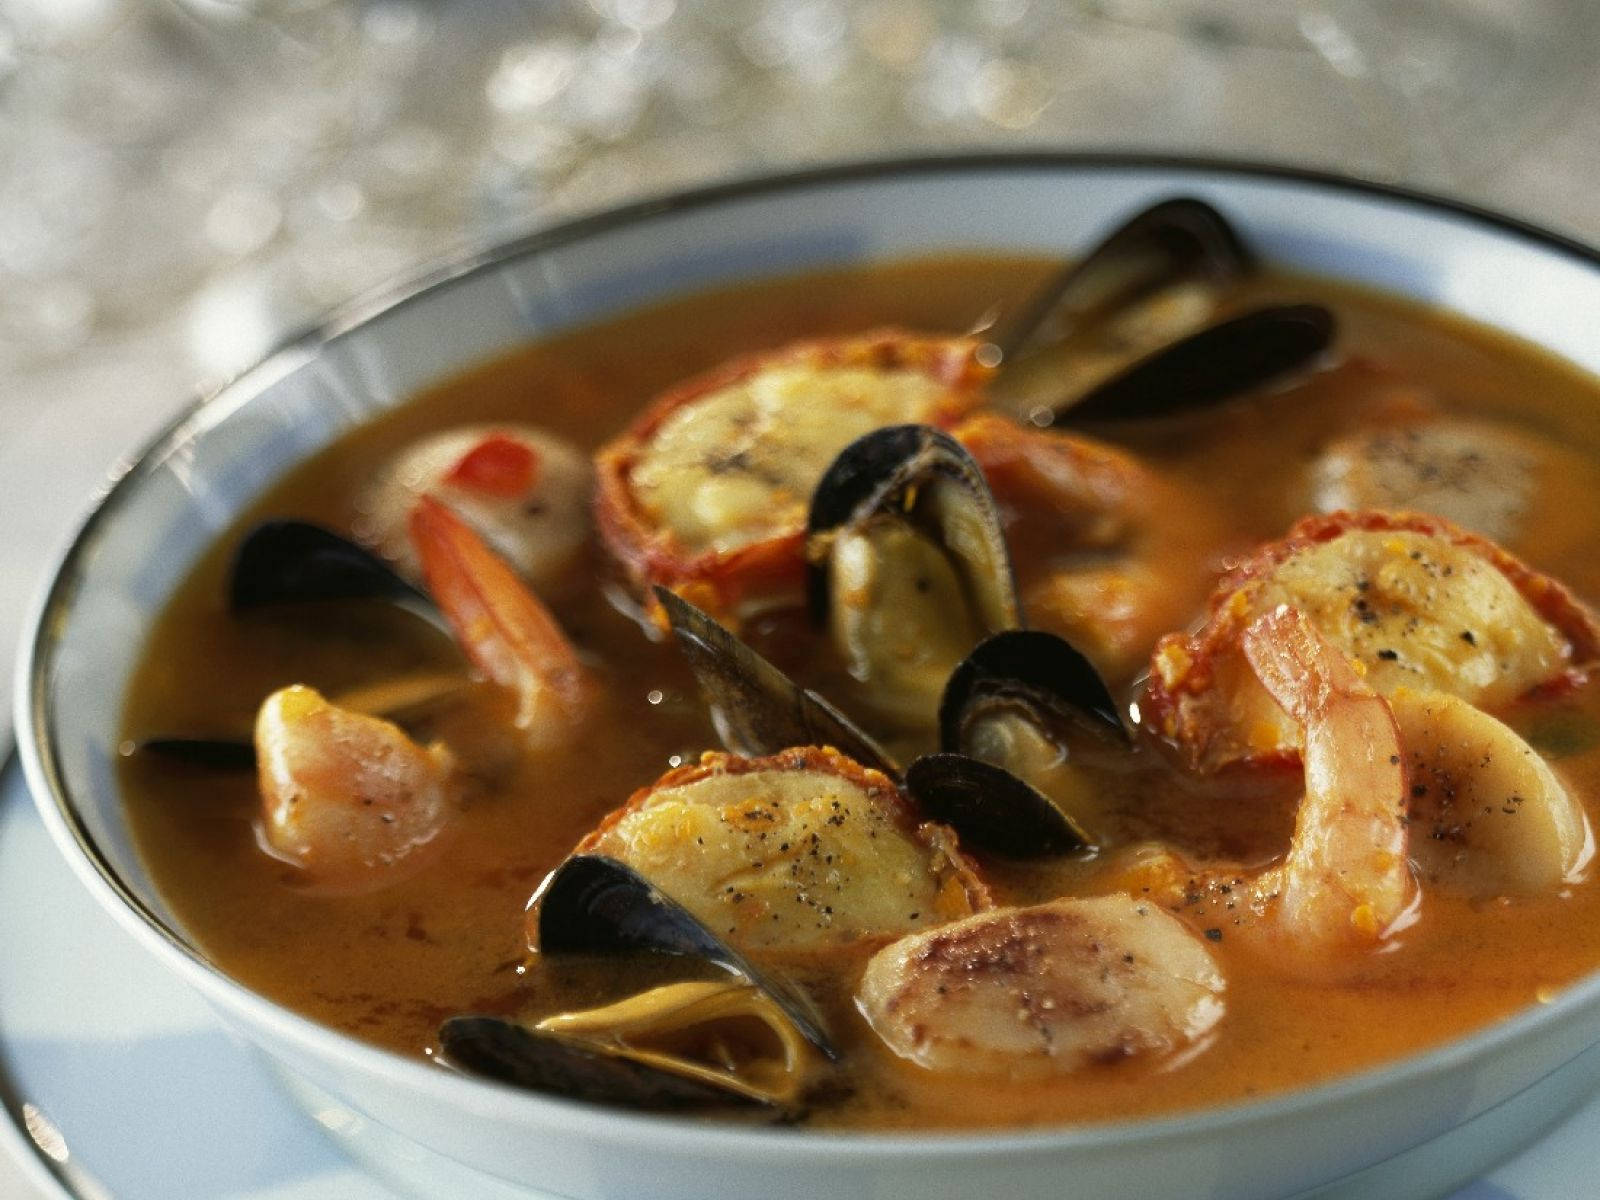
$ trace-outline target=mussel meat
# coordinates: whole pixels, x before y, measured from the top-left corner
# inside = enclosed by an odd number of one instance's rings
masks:
[[[786,1106],[799,1099],[816,1058],[815,1048],[779,1005],[756,985],[736,980],[692,980],[660,986],[593,1009],[557,1014],[527,1026],[492,1016],[462,1016],[445,1021],[439,1032],[441,1050],[458,1066],[504,1082],[597,1102],[652,1108],[739,1103]]]
[[[813,495],[808,526],[808,601],[814,621],[828,628],[853,677],[867,686],[862,697],[888,719],[910,730],[932,726],[937,695],[953,668],[982,637],[1021,625],[1020,604],[998,510],[979,467],[953,437],[927,426],[904,425],[882,428],[851,443],[830,466]]]
[[[528,1025],[491,1016],[467,1015],[445,1021],[438,1037],[447,1060],[460,1068],[517,1085],[602,1102],[652,1108],[738,1103],[788,1107],[802,1096],[820,1061],[837,1058],[815,1006],[796,986],[760,971],[685,909],[625,864],[598,855],[574,855],[548,877],[530,903],[538,923],[539,954],[670,955],[717,966],[726,976],[668,983],[593,1009],[555,1014]]]
[[[941,753],[918,758],[907,772],[907,787],[928,815],[952,826],[969,843],[1017,858],[1065,853],[1094,843],[1083,816],[1094,809],[1094,785],[1078,762],[1079,752],[1125,754],[1130,741],[1109,690],[1088,660],[1065,640],[1044,631],[1013,629],[986,639],[954,670],[945,688],[939,710]]]

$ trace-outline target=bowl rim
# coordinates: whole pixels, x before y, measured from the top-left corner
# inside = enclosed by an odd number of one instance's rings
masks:
[[[432,1090],[458,1110],[503,1116],[513,1104],[517,1120],[555,1132],[578,1132],[641,1148],[682,1149],[685,1137],[699,1138],[715,1156],[746,1159],[826,1154],[836,1159],[981,1157],[1112,1148],[1152,1140],[1198,1137],[1350,1102],[1385,1085],[1427,1081],[1481,1055],[1511,1047],[1600,1000],[1600,967],[1563,990],[1551,1002],[1527,1008],[1430,1049],[1310,1085],[1247,1100],[1144,1117],[1013,1129],[854,1131],[774,1128],[617,1109],[471,1077],[365,1042],[281,1006],[232,978],[150,909],[119,876],[92,836],[69,794],[47,714],[59,624],[69,615],[82,583],[81,567],[127,494],[193,437],[314,357],[321,348],[381,314],[396,311],[481,270],[665,216],[820,186],[954,173],[1151,171],[1168,173],[1175,188],[1202,178],[1291,184],[1372,201],[1396,202],[1566,256],[1600,273],[1600,249],[1525,220],[1429,191],[1318,169],[1236,158],[1115,151],[987,151],[857,159],[743,177],[655,195],[550,224],[508,238],[476,243],[363,294],[282,339],[253,365],[192,399],[140,447],[117,462],[43,577],[22,632],[15,689],[17,747],[30,792],[56,845],[85,886],[125,929],[207,998],[283,1038],[308,1057],[335,1060],[391,1085]]]

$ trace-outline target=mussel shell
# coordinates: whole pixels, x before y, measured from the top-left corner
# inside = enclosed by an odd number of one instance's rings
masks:
[[[1209,326],[1143,358],[1108,381],[1053,407],[1055,425],[1084,421],[1108,421],[1169,416],[1210,406],[1265,384],[1307,365],[1327,348],[1335,335],[1336,323],[1330,310],[1315,304],[1265,306]]]
[[[537,907],[538,948],[541,954],[670,954],[703,960],[740,976],[769,993],[808,1040],[830,1059],[837,1058],[822,1020],[809,998],[785,981],[765,975],[684,908],[627,865],[603,855],[573,855],[547,877],[529,902]]]
[[[172,735],[147,737],[133,743],[133,751],[208,769],[222,771],[246,771],[255,769],[257,761],[255,747],[250,740],[233,738]]]
[[[1034,706],[1084,714],[1126,740],[1128,735],[1110,690],[1090,661],[1066,640],[1042,630],[1008,630],[985,639],[959,665],[948,680],[939,707],[940,745],[946,752],[965,752],[963,728],[967,714],[983,699],[998,696],[1012,697]],[[1049,713],[1041,713],[1042,723],[1049,720]]]
[[[977,515],[987,562],[963,562],[981,623],[992,632],[1021,625],[1021,609],[999,513],[981,470],[960,443],[942,431],[922,424],[884,427],[862,436],[845,448],[830,466],[814,490],[808,518],[808,535],[813,538],[890,509],[913,488],[922,489],[948,484],[958,487]],[[811,561],[808,566],[807,604],[816,623],[825,625],[830,604],[827,562]]]
[[[254,528],[239,545],[229,572],[228,603],[237,612],[278,605],[348,600],[375,599],[399,603],[433,615],[436,611],[430,597],[397,574],[383,559],[332,530],[303,520],[270,520]]]
[[[438,674],[402,678],[366,686],[334,697],[334,704],[403,724],[410,718],[425,716],[442,702],[465,690],[468,682],[458,674]],[[240,737],[185,735],[157,735],[137,740],[132,747],[133,753],[148,754],[212,770],[239,771],[255,769],[257,758],[253,740]]]
[[[440,1047],[448,1061],[465,1071],[524,1088],[611,1105],[651,1109],[721,1105],[758,1105],[760,1100],[642,1063],[588,1048],[577,1042],[540,1034],[518,1024],[495,1016],[465,1015],[447,1019],[439,1029]]]
[[[794,746],[832,746],[862,764],[899,779],[899,766],[875,741],[820,695],[795,683],[788,676],[702,610],[659,585],[654,590],[707,701],[719,713],[718,729],[728,750],[749,757],[769,755]]]
[[[1028,345],[1047,327],[1048,319],[1060,309],[1091,310],[1129,302],[1182,279],[1201,278],[1223,283],[1246,275],[1254,269],[1254,257],[1230,223],[1213,206],[1192,197],[1176,197],[1158,203],[1132,216],[1100,241],[1087,255],[1046,282],[1014,316],[989,332],[988,341],[998,350],[1002,367],[1027,353]]]
[[[1064,854],[1088,845],[1091,840],[1062,810],[1034,787],[1002,768],[962,754],[947,752],[922,756],[911,763],[906,772],[906,787],[927,817],[953,827],[964,843],[1014,858],[1035,858]]]

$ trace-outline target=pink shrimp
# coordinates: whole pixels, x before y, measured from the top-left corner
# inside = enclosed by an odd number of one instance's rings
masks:
[[[582,720],[593,698],[589,680],[574,650],[551,614],[515,573],[464,521],[432,496],[420,497],[410,517],[410,533],[418,552],[428,590],[448,620],[463,651],[490,680],[513,691],[518,701],[517,724],[535,750],[558,743]]]
[[[1280,889],[1278,920],[1287,931],[1323,943],[1352,938],[1366,943],[1380,940],[1408,910],[1415,890],[1407,861],[1406,780],[1398,727],[1388,703],[1360,678],[1350,661],[1336,649],[1296,610],[1283,605],[1257,618],[1244,632],[1242,643],[1247,660],[1267,692],[1302,727],[1305,787],[1288,856],[1272,873]]]

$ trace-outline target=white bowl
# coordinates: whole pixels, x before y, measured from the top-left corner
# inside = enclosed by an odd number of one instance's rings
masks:
[[[804,269],[951,250],[1077,253],[1113,220],[1155,199],[1183,192],[1215,202],[1274,263],[1387,288],[1511,331],[1599,371],[1600,255],[1546,233],[1448,202],[1321,176],[1232,165],[1097,156],[1029,155],[855,165],[708,189],[580,220],[438,270],[407,293],[363,305],[285,348],[174,423],[118,480],[67,550],[23,646],[16,726],[29,783],[54,839],[91,892],[147,947],[288,1071],[402,1136],[491,1175],[575,1197],[910,1197],[1226,1195],[1234,1200],[1291,1195],[1368,1168],[1359,1186],[1426,1196],[1473,1176],[1533,1136],[1600,1079],[1599,974],[1509,1021],[1385,1067],[1258,1102],[1151,1120],[1055,1130],[957,1136],[865,1135],[745,1128],[611,1111],[468,1079],[358,1042],[282,1009],[222,975],[189,940],[133,850],[113,769],[121,700],[150,622],[208,544],[283,471],[363,420],[470,365],[542,335],[693,288]]]

